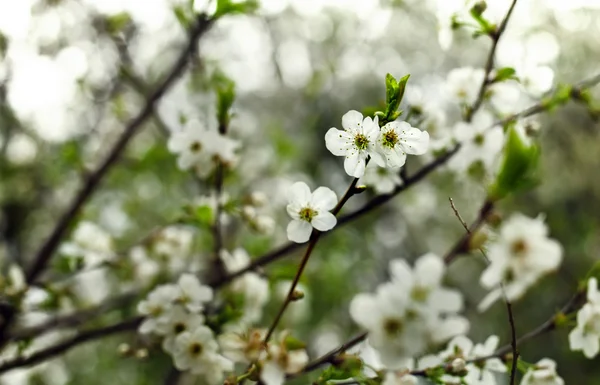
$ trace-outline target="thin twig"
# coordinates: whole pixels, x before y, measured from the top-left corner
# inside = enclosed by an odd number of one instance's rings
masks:
[[[308,363],[303,369],[303,370],[297,373],[287,375],[285,379],[292,379],[298,377],[303,374],[313,371],[318,368],[326,364],[334,364],[338,356],[343,353],[362,342],[367,338],[367,332],[363,332],[363,333],[356,336],[343,344],[320,357]]]
[[[477,111],[481,106],[483,102],[487,88],[491,83],[490,75],[494,67],[494,60],[498,44],[506,28],[509,20],[515,7],[517,0],[513,0],[503,20],[494,32],[490,34],[492,41],[492,45],[488,54],[485,66],[484,75],[476,100],[468,109],[465,117],[465,121],[470,122]]]
[[[494,207],[493,202],[486,200],[482,206],[476,219],[471,225],[467,227],[467,231],[455,245],[448,251],[444,257],[445,264],[450,264],[457,256],[470,250],[470,244],[473,237],[476,232],[483,224]]]
[[[510,385],[514,385],[516,377],[516,370],[518,358],[516,328],[512,306],[512,305],[506,294],[506,292],[503,284],[501,284],[501,288],[504,299],[505,300],[511,333],[512,361],[512,365],[510,375]],[[472,230],[467,226],[460,213],[454,204],[452,198],[449,198],[450,203],[453,210],[456,216],[463,226],[466,232],[470,236],[472,236]],[[486,261],[490,262],[483,248],[478,248],[486,260]]]
[[[454,203],[452,198],[450,197],[449,196],[449,201],[452,209],[455,215],[460,222],[467,233],[470,233],[469,227],[468,226],[460,214]]]

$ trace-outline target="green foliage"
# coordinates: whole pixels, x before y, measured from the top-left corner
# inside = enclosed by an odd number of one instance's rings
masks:
[[[284,339],[283,343],[286,349],[288,350],[292,350],[305,349],[306,347],[306,343],[305,343],[299,339],[291,335],[287,335]]]
[[[227,127],[231,118],[231,114],[230,111],[236,96],[235,89],[235,83],[230,79],[221,73],[216,73],[214,77],[214,86],[217,97],[217,119],[220,127]]]
[[[495,201],[503,198],[509,194],[531,188],[538,183],[537,175],[540,151],[539,147],[534,143],[527,143],[527,139],[521,137],[513,125],[509,125],[506,144],[505,144],[502,163],[495,181],[488,191],[489,199]]]
[[[122,12],[117,14],[109,16],[105,19],[105,24],[107,32],[112,35],[116,34],[123,31],[132,21],[131,17],[127,12]]]
[[[403,77],[399,80],[396,80],[392,75],[388,73],[385,80],[386,86],[386,107],[385,112],[376,112],[375,115],[380,117],[380,124],[384,124],[395,120],[403,113],[398,108],[402,100],[410,74]]]
[[[358,357],[354,355],[346,355],[339,357],[340,362],[327,368],[320,376],[316,384],[324,384],[334,380],[342,380],[351,378],[355,378],[361,383],[369,383],[367,382],[360,382],[370,380],[365,378],[362,375],[363,364],[362,360]]]
[[[506,80],[517,79],[515,69],[511,67],[504,67],[497,70],[493,82],[501,82]]]
[[[217,9],[214,15],[215,19],[226,15],[243,14],[249,14],[255,12],[259,6],[259,2],[256,0],[247,0],[239,2],[235,2],[234,0],[217,0]]]
[[[487,9],[487,5],[485,1],[479,1],[474,4],[470,10],[470,14],[473,19],[478,25],[480,29],[474,32],[475,37],[482,35],[494,36],[496,29],[495,25],[483,17],[483,12]]]

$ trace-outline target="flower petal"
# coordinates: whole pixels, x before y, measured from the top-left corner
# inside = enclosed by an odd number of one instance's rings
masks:
[[[342,126],[345,130],[354,131],[360,130],[362,126],[363,120],[363,115],[359,112],[355,110],[351,110],[342,116]]]
[[[311,193],[310,189],[306,183],[302,182],[296,182],[289,188],[288,193],[288,199],[289,203],[296,203],[302,206],[307,206],[310,201],[311,197]]]
[[[287,231],[287,235],[289,240],[297,243],[303,243],[309,240],[312,229],[312,226],[308,222],[299,220],[293,220],[288,224]]]
[[[344,164],[344,168],[347,174],[354,177],[359,178],[364,175],[366,165],[365,160],[365,156],[358,152],[346,158]]]
[[[314,207],[317,211],[326,210],[328,211],[334,208],[337,204],[337,196],[334,191],[326,187],[321,186],[312,193],[312,197],[310,202],[312,207]]]
[[[321,212],[316,216],[314,217],[311,223],[313,227],[320,231],[327,231],[332,229],[336,225],[337,221],[335,216],[329,212]]]
[[[333,155],[338,156],[345,156],[350,148],[352,147],[353,141],[352,137],[348,132],[340,130],[336,128],[330,128],[325,135],[326,147]]]
[[[422,131],[417,128],[411,126],[405,122],[401,122],[398,128],[398,132],[400,136],[400,145],[406,153],[414,155],[421,155],[428,151],[429,144],[429,135],[427,131]]]
[[[420,285],[432,288],[438,287],[441,283],[442,277],[445,270],[445,265],[442,259],[434,253],[428,253],[418,258],[415,263],[414,272]]]

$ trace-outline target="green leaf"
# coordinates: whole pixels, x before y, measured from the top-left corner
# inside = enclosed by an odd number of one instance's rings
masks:
[[[503,198],[509,194],[533,187],[538,181],[536,176],[538,167],[540,151],[539,146],[532,142],[530,143],[517,132],[514,125],[510,125],[507,134],[507,140],[504,149],[503,158],[500,170],[495,181],[490,188],[488,193],[491,200],[495,201]]]
[[[173,12],[178,21],[183,28],[186,29],[191,25],[193,21],[193,17],[186,10],[183,6],[180,5],[178,6],[173,7]]]
[[[302,349],[306,348],[306,344],[302,341],[290,335],[287,335],[284,340],[283,343],[287,350],[295,350]]]
[[[258,0],[248,0],[239,2],[235,2],[232,0],[217,0],[217,9],[214,15],[215,19],[221,17],[225,15],[240,14],[249,14],[254,12],[258,9],[259,5]]]
[[[212,208],[208,206],[200,206],[196,208],[195,213],[195,218],[199,224],[210,225],[214,222],[214,216]]]
[[[504,67],[497,70],[493,82],[501,82],[505,80],[514,79],[516,79],[516,72],[514,68],[510,67]]]
[[[218,72],[214,77],[215,90],[217,94],[217,117],[220,127],[228,127],[231,116],[230,111],[236,96],[235,89],[235,83],[224,75]]]
[[[398,111],[398,109],[402,100],[410,74],[403,77],[398,81],[389,73],[386,76],[386,110],[384,115],[382,118],[382,123],[386,123],[397,119],[401,115],[402,111]]]
[[[125,12],[122,12],[117,14],[107,17],[106,22],[106,30],[111,34],[115,34],[120,32],[131,22],[131,18],[129,14]]]
[[[470,10],[470,14],[480,27],[481,29],[480,31],[476,31],[482,34],[493,36],[495,33],[495,27],[493,24],[483,17],[483,12],[487,9],[487,4],[483,1],[478,1]]]

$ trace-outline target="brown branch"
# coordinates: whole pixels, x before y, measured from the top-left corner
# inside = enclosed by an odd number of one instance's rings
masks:
[[[470,122],[477,111],[481,106],[483,102],[487,88],[492,82],[490,75],[494,67],[494,60],[498,44],[506,28],[509,20],[515,7],[517,0],[513,0],[504,18],[494,32],[490,34],[492,40],[492,44],[486,61],[483,80],[479,90],[478,95],[473,105],[468,108],[465,118],[465,121]]]
[[[172,366],[167,373],[167,374],[164,381],[164,385],[177,385],[183,373],[173,366]]]
[[[460,214],[454,203],[453,199],[450,197],[449,196],[449,201],[452,209],[455,215],[460,222],[467,233],[470,233],[469,227],[468,226]]]
[[[137,298],[138,292],[133,292],[122,295],[95,307],[78,311],[67,315],[54,317],[38,325],[26,328],[18,329],[11,333],[7,337],[9,341],[13,341],[30,339],[53,330],[76,327],[101,315],[116,308],[121,307],[132,302],[133,299]]]
[[[308,373],[315,370],[324,365],[329,364],[335,364],[338,356],[346,351],[362,342],[367,338],[368,334],[367,332],[363,332],[363,333],[356,336],[343,344],[320,357],[308,363],[303,369],[303,370],[297,373],[287,375],[285,379],[292,379],[298,377],[303,374]]]
[[[139,325],[143,317],[137,317],[108,326],[84,331],[73,337],[65,340],[57,344],[38,351],[28,356],[24,356],[9,360],[0,365],[0,373],[4,373],[8,371],[16,368],[32,366],[57,356],[65,352],[78,345],[114,334],[135,330]]]

